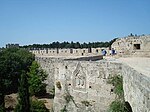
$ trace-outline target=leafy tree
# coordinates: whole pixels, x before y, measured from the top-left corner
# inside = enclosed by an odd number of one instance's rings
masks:
[[[132,36],[130,37],[134,36],[131,32],[129,36]]]
[[[18,94],[19,92],[19,102],[15,110],[17,112],[30,112],[30,106],[29,95],[30,97],[29,92],[28,85],[27,76],[25,72],[26,71],[23,71],[21,77],[19,89]]]
[[[47,75],[40,67],[36,61],[33,61],[31,67],[30,66],[30,71],[28,73],[29,79],[28,80],[30,87],[29,85],[29,90],[32,96],[33,95],[37,95],[37,96],[42,94],[45,93],[46,89],[44,88],[46,88],[46,84],[42,82],[46,79]]]
[[[6,49],[1,52],[0,53],[1,53],[0,58],[0,75],[2,79],[2,82],[6,89],[3,90],[7,90],[3,92],[8,92],[8,93],[12,91],[16,91],[18,87],[17,84],[18,86],[18,80],[20,76],[22,70],[27,71],[28,71],[31,64],[34,59],[34,55],[31,53],[25,50],[21,49],[13,48],[9,48],[11,49]]]
[[[85,43],[85,42],[81,44],[82,43],[76,42],[76,43],[72,41],[70,42],[61,42],[63,43],[57,42],[53,42],[49,44],[36,44],[23,46],[20,48],[27,48],[32,50],[33,48],[37,48],[41,49],[46,48],[76,48],[74,49],[81,48],[90,48],[105,47],[110,47],[112,43],[116,40],[116,38],[108,42],[93,42]]]
[[[0,112],[5,112],[5,111],[4,104],[5,106],[4,99],[4,95],[2,91],[3,91],[1,87],[0,89]],[[0,85],[1,86],[1,82]]]
[[[21,73],[22,75],[22,70],[27,71],[29,70],[29,67],[34,59],[34,55],[31,53],[23,49],[14,48],[10,48],[8,49],[4,49],[1,51],[0,52],[0,104],[2,111],[4,111],[4,107],[5,103],[4,102],[4,98],[5,94],[15,92],[17,92],[18,84],[18,78],[19,80]]]

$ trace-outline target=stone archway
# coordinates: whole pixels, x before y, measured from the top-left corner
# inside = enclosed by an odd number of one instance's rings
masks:
[[[131,104],[130,106],[129,102],[125,102],[125,112],[133,112],[132,109]]]

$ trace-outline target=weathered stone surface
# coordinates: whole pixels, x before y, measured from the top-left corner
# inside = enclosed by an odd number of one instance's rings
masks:
[[[56,89],[54,103],[54,108],[55,112],[60,112],[60,111],[66,104],[67,106],[66,107],[69,112],[95,112],[106,111],[106,110],[111,102],[115,99],[115,94],[111,93],[111,88],[113,88],[111,84],[107,84],[107,78],[111,75],[112,76],[117,74],[120,73],[121,69],[119,69],[120,65],[121,64],[115,63],[110,63],[105,61],[97,62],[87,62],[81,61],[83,62],[75,61],[67,61],[57,60],[57,61],[53,59],[48,61],[48,63],[47,64],[45,60],[49,60],[47,59],[43,58],[38,60],[41,64],[42,68],[46,70],[46,67],[49,66],[48,68],[52,68],[48,71],[49,75],[48,80],[47,79],[48,84],[48,88],[50,88],[49,84],[54,84]],[[73,95],[73,102],[72,99],[67,105],[64,96],[64,95],[69,93],[72,97]],[[56,85],[57,80],[61,83],[61,89],[58,89]],[[84,107],[82,103],[84,101],[86,101],[90,103],[90,105]],[[75,106],[76,104],[81,105],[81,107],[77,107]],[[74,107],[76,109],[71,109]],[[114,71],[112,70],[115,69]]]
[[[115,99],[115,94],[110,90],[114,87],[111,85],[107,84],[107,78],[118,74],[122,74],[123,78],[124,95],[126,102],[127,102],[131,105],[133,112],[149,112],[150,110],[150,77],[147,77],[147,76],[140,73],[131,67],[128,66],[120,63],[109,61],[105,61],[105,60],[97,62],[83,61],[65,61],[61,59],[51,58],[41,57],[43,58],[37,58],[37,60],[41,65],[42,68],[46,70],[49,75],[47,80],[46,82],[48,85],[47,90],[49,91],[54,85],[55,87],[54,110],[56,112],[58,112],[66,106],[66,109],[70,112],[106,112],[107,109],[110,103]],[[71,98],[68,104],[64,97],[66,94],[71,96],[74,98]],[[61,85],[61,89],[57,88],[56,83],[58,81],[59,81]],[[85,106],[82,102],[89,102],[89,106]]]
[[[122,73],[123,77],[123,81],[124,95],[126,101],[129,102],[132,108],[133,112],[146,112],[150,111],[150,106],[148,104],[150,97],[150,96],[147,95],[150,93],[149,84],[150,86],[150,78],[146,76],[141,74],[142,73],[139,73],[132,68],[126,65],[123,65],[123,70],[122,68],[123,72]]]
[[[110,46],[116,50],[118,55],[121,56],[129,56],[127,57],[132,56],[138,57],[140,56],[145,57],[149,57],[150,55],[150,35],[144,35],[142,36],[130,36],[122,38],[118,38],[112,45],[113,46]]]

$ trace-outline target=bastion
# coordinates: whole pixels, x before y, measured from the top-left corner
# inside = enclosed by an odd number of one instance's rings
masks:
[[[97,60],[97,59],[93,61],[86,57],[92,56],[96,56],[100,55],[102,48],[93,48],[92,50],[86,49],[51,49],[35,50],[31,51],[36,55],[36,59],[43,69],[49,74],[45,83],[47,84],[47,93],[55,86],[55,95],[53,105],[54,112],[58,112],[67,110],[69,112],[107,112],[108,109],[111,102],[115,100],[116,96],[113,89],[113,85],[107,83],[109,78],[120,74],[123,78],[123,84],[124,98],[126,103],[131,107],[133,112],[150,112],[150,57],[149,59],[150,53],[150,35],[147,36],[135,36],[118,39],[112,44],[112,48],[114,48],[117,52],[116,56],[103,57],[105,59],[99,58],[102,60]],[[109,48],[105,48],[105,49],[109,52]],[[81,60],[83,59],[89,59],[87,60]]]

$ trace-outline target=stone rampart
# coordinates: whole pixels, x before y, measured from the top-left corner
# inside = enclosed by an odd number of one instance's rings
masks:
[[[133,112],[150,112],[150,77],[148,77],[138,72],[132,68],[126,65],[123,65],[122,70],[123,80],[124,96],[126,101],[131,105]]]
[[[63,61],[58,63],[57,64],[55,78],[55,87],[56,89],[54,103],[54,108],[55,112],[59,112],[66,107],[67,111],[70,112],[105,112],[108,108],[109,104],[115,99],[115,95],[112,90],[113,86],[107,83],[107,78],[117,74],[120,73],[121,69],[120,64],[118,63],[105,62],[105,61],[98,62],[80,61]],[[68,105],[64,95],[70,95],[74,98],[68,102]],[[61,85],[61,88],[57,88],[57,84],[59,81]]]
[[[50,58],[43,57],[39,58],[35,59],[40,63],[42,68],[46,70],[49,75],[47,80],[46,82],[48,85],[48,92],[54,85],[55,87],[54,110],[56,112],[60,112],[61,109],[66,109],[70,112],[106,112],[107,109],[110,103],[115,99],[115,95],[113,92],[113,86],[108,84],[107,81],[108,77],[111,77],[115,75],[120,74],[123,76],[123,81],[124,93],[125,101],[129,103],[132,108],[133,112],[149,112],[150,110],[150,78],[138,72],[132,68],[126,65],[119,62],[102,60],[100,61],[65,61],[61,59],[55,58]],[[67,98],[65,97],[70,97],[69,102]]]
[[[115,49],[117,51],[117,55],[120,56],[126,56],[130,57],[128,56],[143,57],[149,57],[150,55],[150,35],[145,35],[147,36],[130,36],[122,38],[118,38],[112,45],[111,47]]]
[[[51,49],[49,48],[37,49],[36,48],[29,51],[31,52],[37,56],[39,57],[44,56],[51,56],[53,57],[58,56],[56,57],[61,56],[74,56],[72,57],[79,56],[89,56],[98,55],[102,55],[102,50],[104,49],[108,52],[109,52],[108,48],[89,48],[75,49],[70,48],[66,49],[57,49],[59,48]]]
[[[70,112],[99,112],[105,112],[108,108],[109,104],[115,99],[115,95],[113,92],[113,86],[107,83],[108,76],[109,77],[119,74],[121,70],[121,64],[119,63],[115,63],[103,61],[98,62],[88,61],[65,61],[60,59],[42,58],[37,58],[37,60],[41,65],[42,68],[46,70],[49,74],[47,81],[48,87],[49,85],[48,90],[53,87],[51,86],[55,84],[54,112],[58,112],[66,106],[66,109]],[[67,105],[67,102],[65,98],[65,95],[69,95],[73,97],[73,98]],[[61,89],[56,86],[59,81],[61,85]]]

